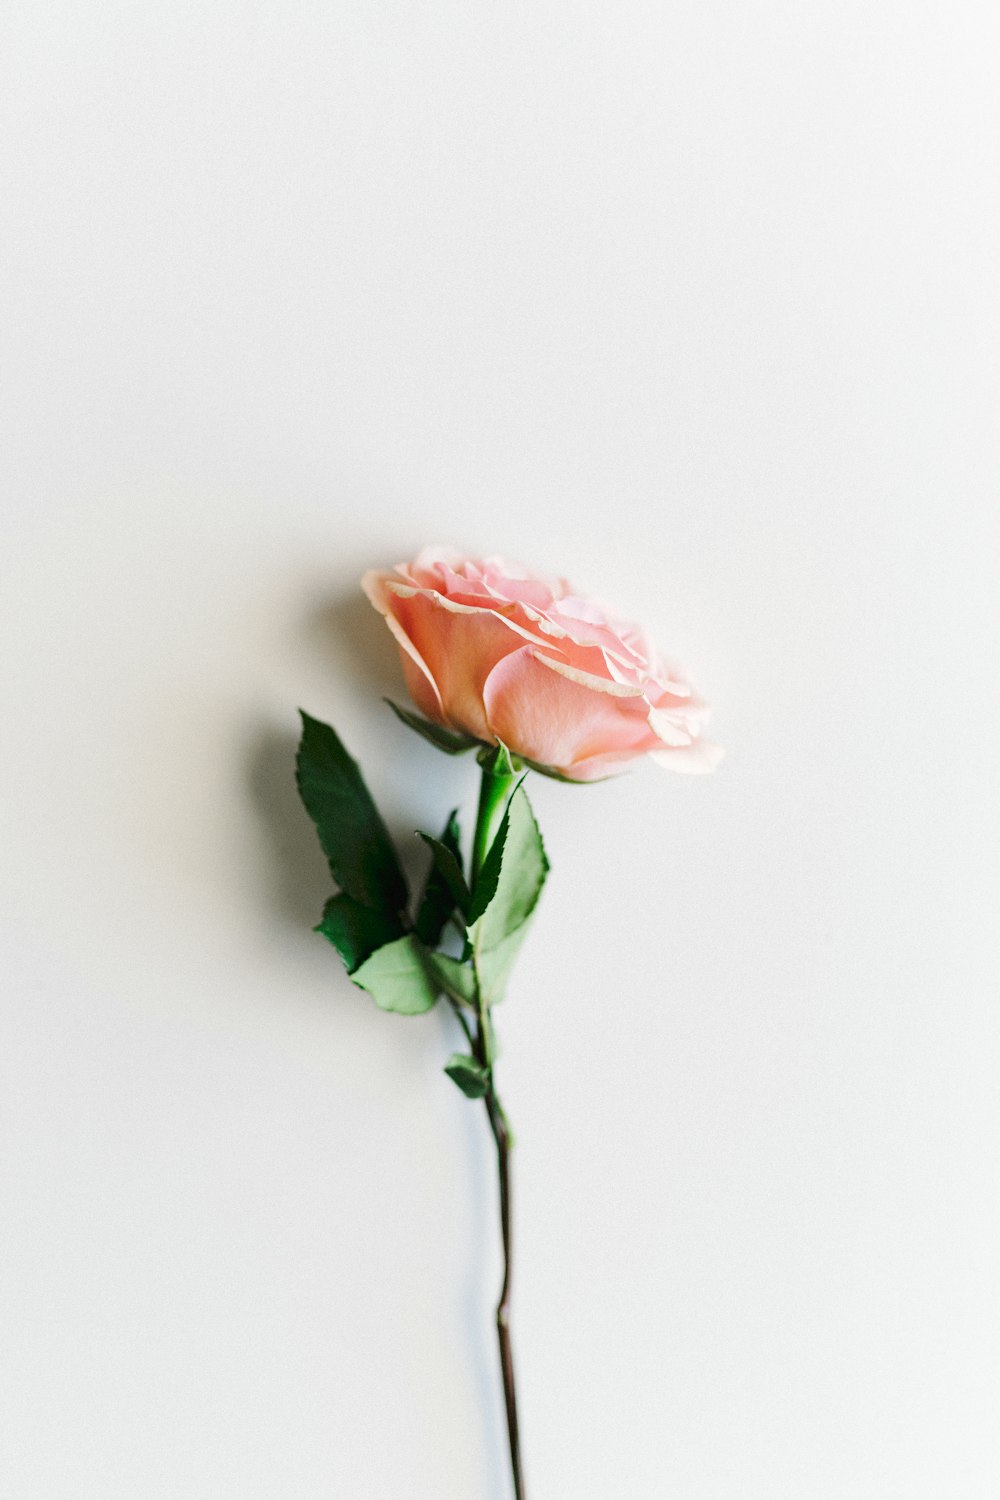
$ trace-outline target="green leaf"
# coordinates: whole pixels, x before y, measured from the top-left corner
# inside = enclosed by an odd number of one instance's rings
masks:
[[[464,914],[469,908],[471,897],[454,845],[450,846],[442,840],[438,840],[423,832],[417,834],[431,849],[434,865],[452,899],[452,903]]]
[[[443,1070],[469,1099],[478,1099],[483,1097],[487,1091],[489,1080],[488,1071],[473,1057],[461,1054],[452,1054]]]
[[[342,892],[330,898],[326,903],[321,921],[314,930],[324,935],[338,951],[349,973],[353,973],[373,952],[399,936],[402,929],[396,916],[363,905]]]
[[[449,754],[460,754],[473,748],[481,742],[460,732],[451,730],[427,720],[389,699],[384,700],[400,720],[404,724],[437,748]]]
[[[486,1006],[502,1000],[514,965],[530,926],[530,918],[524,921],[520,927],[502,940],[494,947],[479,954],[476,963],[481,989]]]
[[[357,766],[332,728],[302,712],[303,731],[297,759],[297,779],[300,795],[316,827],[334,879],[347,895],[366,906],[397,914],[405,908],[407,897],[406,884],[391,840]]]
[[[496,892],[503,864],[504,851],[510,825],[511,807],[513,800],[513,793],[508,800],[500,823],[475,882],[470,905],[468,909],[468,924],[471,928],[483,914],[493,899]]]
[[[352,974],[353,982],[370,993],[380,1008],[405,1015],[417,1015],[430,1010],[439,999],[439,989],[428,969],[425,951],[417,938],[409,934],[376,949]]]
[[[417,909],[415,929],[422,941],[432,948],[439,940],[445,923],[456,906],[456,890],[468,894],[461,866],[460,833],[456,809],[449,816],[440,840],[434,840],[424,833],[419,834],[431,847],[434,856]],[[441,866],[442,859],[447,864],[447,876]]]
[[[511,969],[544,884],[549,868],[541,836],[523,785],[519,784],[508,803],[500,829],[484,865],[481,880],[474,893],[468,931],[469,943],[479,977],[482,998],[486,1005],[501,997]],[[493,880],[491,865],[496,852],[500,867],[491,894],[486,886],[480,896],[480,883],[488,877]]]
[[[454,999],[473,1008],[476,1006],[476,980],[474,971],[470,964],[448,955],[430,951],[426,956],[427,966],[433,980],[448,994]]]

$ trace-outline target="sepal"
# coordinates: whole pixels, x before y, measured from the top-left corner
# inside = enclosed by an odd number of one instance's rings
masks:
[[[618,779],[614,774],[606,776],[594,777],[584,780],[568,776],[554,767],[529,760],[523,758],[523,764],[527,767],[546,778],[555,780],[564,784],[576,786],[587,786],[594,785],[607,781]]]
[[[482,746],[477,755],[477,762],[488,775],[500,777],[511,777],[517,774],[523,767],[519,758],[513,756],[508,748],[501,740],[495,744]]]
[[[440,750],[452,755],[459,754],[474,748],[481,743],[474,738],[434,723],[387,698],[385,701],[402,723]]]

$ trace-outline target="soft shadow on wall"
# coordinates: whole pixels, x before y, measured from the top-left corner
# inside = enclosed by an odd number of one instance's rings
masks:
[[[501,1389],[496,1364],[493,1309],[499,1284],[493,1285],[500,1262],[494,1229],[496,1188],[485,1123],[478,1108],[456,1098],[468,1167],[463,1191],[469,1203],[470,1242],[461,1261],[468,1269],[465,1285],[454,1290],[468,1332],[461,1345],[440,1354],[470,1376],[469,1419],[481,1421],[491,1488],[485,1500],[506,1500],[508,1486]],[[262,901],[272,917],[301,934],[303,943],[322,943],[312,931],[334,886],[313,827],[299,799],[295,783],[297,729],[258,721],[247,734],[246,783],[253,814],[262,831],[269,874]],[[334,598],[320,599],[304,612],[297,635],[304,653],[319,657],[332,682],[348,685],[370,704],[372,715],[385,715],[387,734],[406,748],[409,742],[381,698],[407,701],[396,649],[381,618],[357,589]],[[453,760],[415,745],[425,781],[430,780],[445,812],[477,780],[471,756]],[[414,834],[416,815],[386,818],[412,888],[418,887],[425,873],[426,853]],[[416,1018],[409,1024],[436,1024],[441,1034],[441,1065],[461,1041],[450,1015],[440,1006],[431,1018]],[[441,1077],[428,1080],[428,1087],[453,1087]],[[337,957],[330,949],[330,966],[342,975]],[[382,802],[379,786],[372,786],[377,802]],[[399,787],[405,802],[408,787]]]
[[[320,917],[325,901],[332,891],[330,876],[314,829],[298,797],[295,781],[295,762],[298,739],[296,704],[288,703],[289,728],[261,718],[247,733],[246,784],[255,819],[263,833],[269,882],[264,901],[281,921],[308,936]],[[382,696],[403,696],[395,650],[381,620],[357,588],[334,597],[320,597],[304,611],[295,633],[304,656],[318,658],[332,683],[345,683],[371,697],[373,709],[382,709]],[[389,828],[405,856],[413,840],[411,827]],[[300,705],[323,718],[323,708]]]

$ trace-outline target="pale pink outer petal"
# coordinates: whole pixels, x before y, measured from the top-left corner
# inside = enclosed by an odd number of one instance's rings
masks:
[[[590,671],[570,661],[560,660],[553,656],[539,653],[539,660],[556,672],[588,690],[614,697],[625,699],[645,699],[643,688],[639,685]],[[606,667],[600,652],[598,656]]]
[[[609,778],[634,769],[638,761],[644,759],[647,752],[632,752],[627,755],[609,754],[591,756],[573,763],[570,767],[560,768],[560,774],[573,781],[585,783]]]
[[[483,699],[491,732],[515,753],[573,776],[575,763],[597,754],[611,754],[621,758],[641,754],[658,743],[650,731],[646,718],[648,707],[641,695],[621,694],[619,684],[601,683],[601,691],[579,680],[580,675],[541,655],[534,647],[524,646],[502,659],[492,670],[484,686]]]
[[[442,702],[436,683],[428,679],[423,670],[415,664],[411,647],[406,639],[405,634],[395,620],[387,615],[386,622],[398,642],[404,678],[409,695],[422,715],[433,722],[448,726],[450,722]]]
[[[574,650],[586,652],[592,657],[599,652],[604,658],[604,674],[623,680],[635,680],[645,673],[645,664],[609,629],[596,626],[563,613],[561,600],[557,600],[548,609],[540,610],[529,601],[524,601],[524,611],[537,625],[543,634],[559,642],[562,649],[572,656]]]
[[[424,547],[411,563],[397,565],[396,571],[423,581],[422,586],[435,587],[435,578],[439,582],[438,568],[442,565],[451,568],[458,568],[463,564],[460,555],[452,549],[438,545],[429,545]]]
[[[436,722],[444,722],[445,717],[440,693],[429,667],[392,613],[393,596],[388,587],[392,575],[370,569],[362,576],[362,588],[371,603],[384,616],[387,625],[399,646],[407,689],[415,703],[426,716]]]
[[[491,614],[513,633],[519,636],[525,641],[541,646],[550,652],[562,653],[564,647],[574,650],[572,642],[560,640],[552,641],[541,630],[536,614],[517,602],[485,601],[470,596],[456,598],[436,589],[418,587],[410,583],[389,577],[385,586],[388,593],[399,600],[419,595],[431,600],[440,608],[455,614]]]
[[[475,578],[466,578],[443,565],[441,569],[442,578],[436,590],[450,600],[481,608],[491,609],[495,607],[496,599],[489,589]]]
[[[521,646],[522,637],[493,611],[455,604],[434,593],[410,591],[390,586],[392,616],[414,649],[414,660],[425,662],[440,695],[444,723],[482,740],[493,740],[483,705],[483,682],[498,661]]]
[[[655,706],[651,707],[649,714],[650,727],[667,746],[676,746],[697,738],[709,716],[709,707],[701,700],[662,700]]]
[[[582,602],[572,598],[557,600],[549,612],[551,620],[581,646],[599,647],[609,659],[609,664],[616,663],[631,674],[649,675],[648,660],[633,649],[620,632],[603,619],[599,610],[592,612],[600,618],[594,619],[582,612]],[[581,612],[577,613],[567,605],[580,607]]]
[[[690,774],[699,774],[708,773],[715,770],[725,754],[724,749],[711,741],[699,739],[688,747],[674,749],[664,748],[650,752],[649,759],[663,769]]]

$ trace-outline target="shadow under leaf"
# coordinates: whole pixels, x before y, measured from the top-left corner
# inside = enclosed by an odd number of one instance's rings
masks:
[[[303,933],[309,933],[319,920],[332,887],[331,878],[314,829],[300,801],[295,781],[296,734],[266,725],[256,730],[247,756],[247,781],[249,793],[266,841],[270,888],[274,906],[283,918]]]

